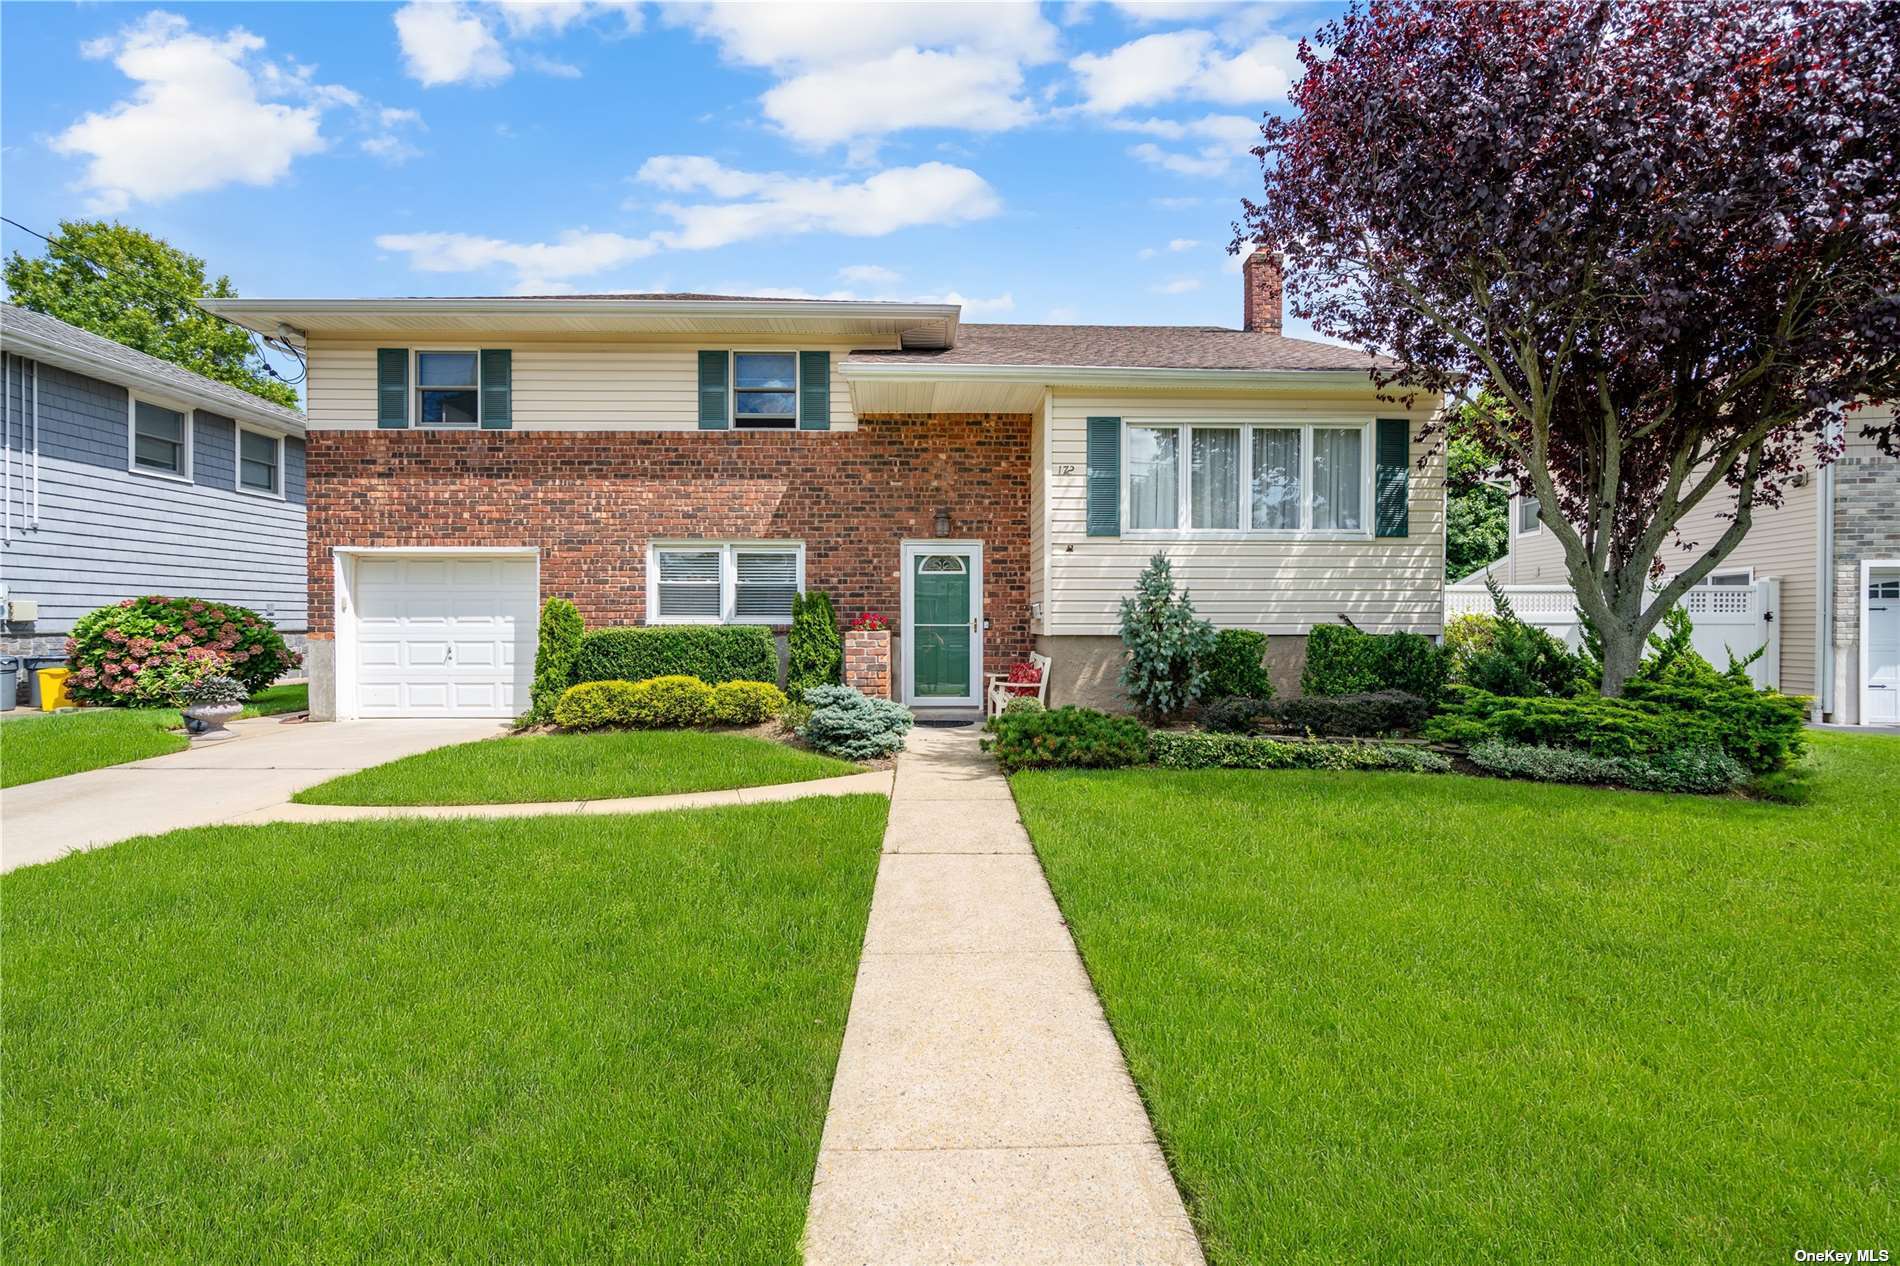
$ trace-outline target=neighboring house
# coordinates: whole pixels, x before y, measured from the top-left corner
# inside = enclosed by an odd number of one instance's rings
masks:
[[[1053,656],[1053,703],[1114,701],[1119,606],[1152,553],[1166,552],[1205,617],[1274,634],[1272,664],[1282,688],[1295,688],[1308,628],[1349,615],[1361,628],[1439,633],[1444,543],[1442,461],[1410,443],[1435,401],[1406,412],[1376,397],[1362,353],[1281,336],[1278,262],[1258,253],[1245,265],[1247,329],[963,324],[956,305],[740,298],[689,294],[415,299],[205,301],[205,307],[259,330],[288,330],[308,348],[312,704],[316,716],[509,715],[526,709],[538,601],[571,596],[590,626],[722,621],[786,626],[792,594],[807,587],[829,591],[843,620],[869,610],[888,616],[896,633],[893,693],[917,706],[977,707],[985,671],[1002,671],[1033,648]]]
[[[1745,540],[1705,581],[1691,606],[1692,619],[1702,612],[1712,621],[1740,616],[1761,621],[1759,633],[1747,646],[1773,642],[1779,650],[1778,687],[1785,692],[1813,696],[1816,718],[1850,724],[1900,724],[1900,460],[1885,457],[1857,432],[1870,419],[1891,416],[1886,410],[1855,414],[1846,425],[1846,449],[1838,461],[1795,477],[1779,507],[1757,507]],[[1547,590],[1567,604],[1571,598],[1561,546],[1541,522],[1535,499],[1512,499],[1510,549],[1505,558],[1447,588],[1448,602],[1455,613],[1489,573],[1505,586]],[[1678,536],[1690,546],[1708,547],[1733,519],[1734,497],[1717,494],[1685,518]],[[1681,551],[1674,556],[1690,560],[1698,555]]]
[[[271,619],[298,646],[305,628],[304,420],[299,413],[43,314],[0,304],[0,366],[4,383],[4,519],[0,531],[0,580],[6,616],[0,651],[57,656],[76,619],[104,604],[143,594],[187,594],[239,603]]]

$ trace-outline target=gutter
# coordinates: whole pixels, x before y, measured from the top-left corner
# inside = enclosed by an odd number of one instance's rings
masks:
[[[927,362],[865,362],[845,360],[839,370],[847,382],[894,383],[941,381],[1013,385],[1061,386],[1215,387],[1234,389],[1304,386],[1337,389],[1373,387],[1367,370],[1164,369],[1148,367],[967,364],[934,364]]]
[[[9,327],[0,340],[9,355],[55,366],[118,385],[128,385],[147,394],[190,405],[194,409],[232,417],[280,435],[303,437],[306,433],[305,420],[292,414],[290,418],[270,407],[251,408],[238,401],[209,396],[185,387],[173,378],[136,368],[94,360],[60,345],[43,341],[30,333]]]

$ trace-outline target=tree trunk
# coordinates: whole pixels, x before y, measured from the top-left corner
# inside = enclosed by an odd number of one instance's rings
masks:
[[[1621,697],[1627,682],[1640,665],[1647,638],[1629,639],[1626,628],[1613,630],[1602,630],[1602,673],[1599,691],[1601,696],[1611,698]]]

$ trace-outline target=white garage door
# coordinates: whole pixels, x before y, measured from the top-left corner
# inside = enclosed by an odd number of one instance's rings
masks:
[[[1863,697],[1863,724],[1900,725],[1900,570],[1870,570],[1864,612],[1867,679]]]
[[[536,562],[531,558],[362,557],[354,564],[357,714],[364,717],[511,717],[527,709],[537,624]]]

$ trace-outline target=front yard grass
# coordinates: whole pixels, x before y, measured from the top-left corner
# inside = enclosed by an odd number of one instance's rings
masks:
[[[1817,734],[1813,801],[1803,807],[1435,776],[1304,772],[1036,772],[1012,780],[1022,813],[1214,1262],[1528,1260],[1786,1260],[1796,1247],[1890,1244],[1900,1209],[1900,835],[1889,807],[1900,797],[1900,738]]]
[[[443,747],[345,775],[295,794],[299,803],[350,805],[448,805],[609,799],[766,785],[823,778],[859,772],[856,765],[773,742],[736,734],[689,730],[653,730],[527,735],[484,740]]]
[[[0,725],[0,789],[185,750],[189,746],[180,712],[167,708],[99,708],[52,714],[17,712]],[[254,695],[247,703],[242,717],[268,716],[307,710],[308,686],[300,684],[272,686]]]
[[[7,923],[0,959],[4,967],[4,1238],[12,1261],[472,1261],[783,1262],[795,1259],[883,834],[887,800],[856,796],[640,816],[365,822],[203,829],[135,840],[0,877]]]

